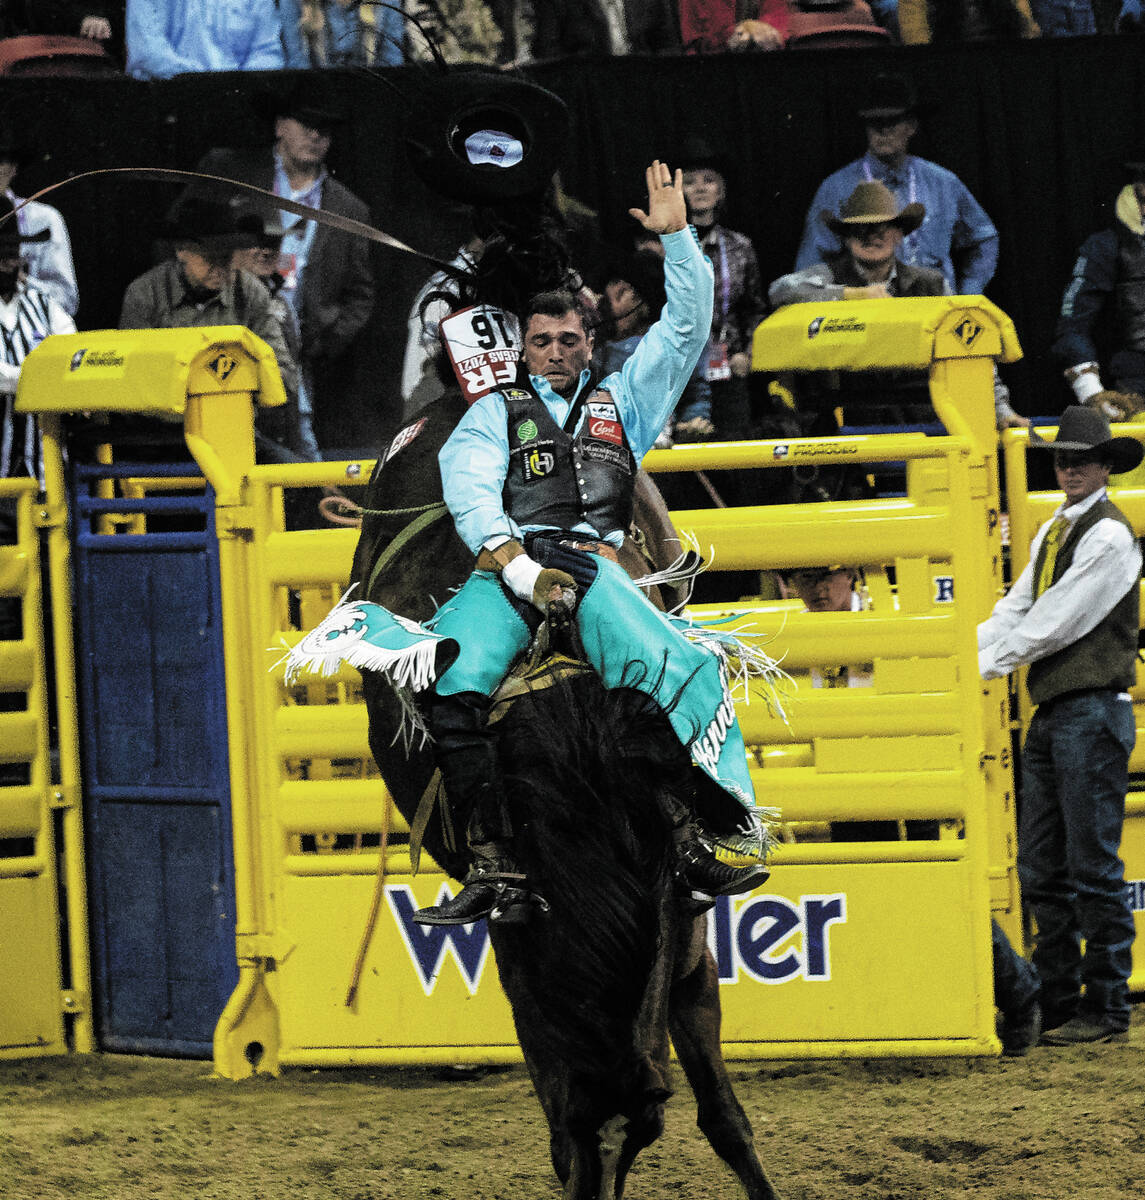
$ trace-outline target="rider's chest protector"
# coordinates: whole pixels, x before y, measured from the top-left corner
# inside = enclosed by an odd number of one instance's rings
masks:
[[[632,518],[636,465],[617,407],[608,391],[598,390],[590,379],[562,426],[557,424],[542,401],[531,388],[515,387],[502,391],[508,419],[509,468],[503,492],[504,511],[519,525],[549,526],[568,530],[585,521],[601,535],[628,528]],[[574,433],[583,411],[585,418],[578,432]]]

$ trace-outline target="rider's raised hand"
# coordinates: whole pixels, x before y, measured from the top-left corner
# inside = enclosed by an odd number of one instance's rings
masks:
[[[674,177],[668,167],[657,159],[646,170],[646,182],[648,190],[648,212],[634,207],[629,210],[629,214],[639,221],[648,232],[659,234],[677,232],[685,228],[687,223],[687,211],[683,188],[683,172],[677,168]]]

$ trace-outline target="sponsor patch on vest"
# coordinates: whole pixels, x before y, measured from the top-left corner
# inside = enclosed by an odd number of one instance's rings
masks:
[[[404,428],[394,437],[389,446],[383,459],[386,463],[391,459],[401,450],[407,446],[419,435],[426,423],[428,418],[424,417]]]
[[[600,418],[610,420],[618,420],[618,416],[616,408],[613,403],[605,403],[589,402],[587,405],[587,410],[590,417]]]
[[[623,444],[623,433],[621,425],[618,421],[595,417],[590,417],[587,427],[587,431],[590,437],[603,440],[619,446]]]
[[[537,438],[539,430],[536,424],[532,419],[527,419],[517,426],[516,432],[516,436],[519,442],[524,443],[530,442]]]
[[[529,392],[519,388],[504,388],[501,393],[503,397],[509,400],[522,401],[527,401],[531,399],[531,395]]]
[[[555,443],[551,441],[541,441],[528,446],[520,454],[523,478],[526,483],[532,482],[552,474],[556,467]]]
[[[632,470],[629,454],[620,446],[613,445],[600,441],[589,440],[582,443],[582,458],[607,464],[631,474]]]

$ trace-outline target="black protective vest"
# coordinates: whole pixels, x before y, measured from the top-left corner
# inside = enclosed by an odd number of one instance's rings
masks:
[[[627,530],[632,520],[636,464],[611,393],[596,389],[596,379],[589,379],[562,427],[557,424],[531,385],[505,389],[500,393],[507,408],[509,467],[503,491],[504,511],[519,525],[549,526],[568,530],[585,521],[602,536],[617,530]],[[582,412],[586,414],[580,432],[572,436]]]
[[[1121,348],[1145,353],[1145,239],[1118,225],[1117,229],[1118,251],[1116,294],[1116,311]]]
[[[1113,689],[1126,692],[1135,684],[1139,625],[1139,584],[1135,580],[1131,587],[1097,626],[1077,641],[1029,666],[1027,685],[1031,700],[1037,705],[1061,695],[1091,689]],[[1107,518],[1118,520],[1132,531],[1129,521],[1107,497],[1075,521],[1059,550],[1054,563],[1053,583],[1060,579],[1072,562],[1075,549],[1083,534],[1100,520]],[[1046,550],[1044,538],[1034,568],[1034,581],[1040,576]]]

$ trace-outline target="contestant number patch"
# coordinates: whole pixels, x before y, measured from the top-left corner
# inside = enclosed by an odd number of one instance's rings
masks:
[[[494,390],[513,383],[516,378],[521,342],[518,322],[512,315],[492,306],[477,305],[452,313],[441,322],[440,331],[444,345],[463,395],[469,403]]]

